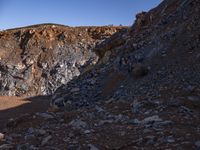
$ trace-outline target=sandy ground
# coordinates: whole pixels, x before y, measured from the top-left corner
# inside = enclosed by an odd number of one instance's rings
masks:
[[[5,126],[6,122],[11,118],[15,118],[21,115],[28,113],[43,112],[47,110],[49,105],[49,97],[47,96],[39,96],[26,98],[20,97],[11,97],[1,96],[0,99],[0,129]]]

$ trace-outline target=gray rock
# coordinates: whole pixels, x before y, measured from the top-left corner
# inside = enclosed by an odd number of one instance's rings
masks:
[[[88,144],[89,149],[92,150],[99,150],[97,147],[92,144]]]
[[[28,133],[31,134],[35,132],[35,129],[31,127],[31,128],[28,129]]]
[[[41,145],[42,146],[47,145],[47,144],[52,138],[52,136],[50,135],[46,137],[42,140]]]
[[[167,125],[171,125],[175,122],[168,120],[164,120],[166,121],[159,122],[159,125],[163,126]]]
[[[31,134],[27,135],[23,138],[27,141],[28,141],[36,139],[35,135]]]
[[[140,121],[141,120],[136,119],[130,120],[129,123],[134,124],[146,124],[158,122],[162,122],[162,121],[161,117],[160,119],[158,115],[153,115],[155,116],[148,117]]]
[[[99,112],[104,112],[105,110],[100,107],[96,105],[95,108],[97,111],[97,112],[101,113]]]
[[[79,150],[80,148],[76,145],[68,145],[67,148],[67,150]]]
[[[13,149],[15,147],[11,144],[2,144],[1,146],[0,144],[0,149],[3,150],[9,149]]]
[[[51,105],[56,107],[63,106],[64,106],[64,98],[63,97],[59,97],[51,100]]]
[[[80,88],[75,88],[71,89],[71,91],[72,93],[77,92],[81,91],[80,90]]]
[[[166,141],[169,143],[174,143],[175,142],[175,138],[171,136],[167,137]]]
[[[161,122],[162,121],[161,117],[160,119],[158,115],[153,115],[155,116],[148,117],[141,121],[141,123],[146,124],[153,122]]]
[[[200,148],[200,141],[196,141],[195,144],[196,147],[199,148]]]
[[[120,114],[118,115],[113,116],[115,120],[115,122],[121,122],[125,123],[129,118],[130,117]]]
[[[124,131],[120,131],[119,134],[121,136],[125,136],[126,134],[126,132]]]
[[[129,121],[129,123],[134,124],[140,124],[142,122],[137,119],[133,119]]]
[[[37,132],[38,135],[45,135],[46,133],[46,131],[42,129],[38,129]]]
[[[68,124],[77,129],[83,129],[87,127],[87,123],[82,121],[83,120],[77,119],[73,120]]]
[[[196,87],[191,85],[189,85],[186,89],[187,91],[191,93],[194,92],[194,91]]]
[[[39,135],[45,135],[46,133],[46,131],[42,129],[36,129],[31,127],[31,128],[28,129],[28,133],[30,134]]]
[[[89,134],[93,131],[89,130],[85,130],[84,132],[85,134]]]
[[[51,115],[52,114],[46,113],[37,113],[37,115],[44,118],[45,119],[53,119],[55,117]]]
[[[134,100],[134,102],[132,104],[132,112],[135,113],[139,113],[140,111],[141,106],[142,108],[142,104],[136,100]]]
[[[110,124],[114,122],[114,120],[112,119],[108,120],[100,120],[98,125],[100,126],[106,124]]]
[[[188,100],[195,102],[200,102],[200,97],[198,96],[188,96]]]
[[[39,148],[34,146],[35,145],[30,145],[30,148],[28,149],[33,150],[39,150]]]
[[[146,144],[149,145],[154,145],[156,142],[156,137],[154,136],[147,136],[147,138],[146,136],[147,140]]]
[[[24,150],[28,149],[32,150],[30,147],[32,146],[28,143],[24,143],[26,144],[21,144],[17,145],[17,148],[15,149],[20,150]]]
[[[18,138],[22,137],[22,134],[16,134],[14,133],[9,135],[13,138]]]

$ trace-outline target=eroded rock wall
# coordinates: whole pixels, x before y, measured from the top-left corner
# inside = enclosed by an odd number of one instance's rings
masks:
[[[0,95],[9,95],[26,96],[50,94],[54,92],[56,88],[57,88],[63,84],[66,84],[75,77],[79,76],[85,67],[92,66],[98,61],[98,57],[93,50],[96,44],[101,42],[123,27],[111,27],[107,26],[103,27],[78,27],[74,28],[65,26],[53,25],[39,25],[35,26],[27,27],[19,29],[14,29],[1,32],[0,33]]]

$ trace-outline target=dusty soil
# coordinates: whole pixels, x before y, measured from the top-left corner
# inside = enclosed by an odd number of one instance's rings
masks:
[[[45,112],[47,109],[49,105],[49,97],[47,96],[41,96],[25,98],[25,97],[14,97],[1,96],[0,99],[0,128],[4,127],[5,124],[9,119],[18,117],[24,114],[36,113],[37,112]]]

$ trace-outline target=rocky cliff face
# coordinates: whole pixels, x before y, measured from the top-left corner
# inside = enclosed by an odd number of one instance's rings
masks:
[[[132,27],[120,31],[97,45],[94,50],[100,57],[99,63],[95,65],[92,71],[88,74],[84,74],[79,78],[66,85],[59,88],[55,93],[52,99],[53,102],[57,101],[60,105],[68,107],[76,108],[75,106],[87,105],[103,99],[105,100],[110,98],[119,99],[123,98],[128,99],[139,96],[146,97],[146,99],[159,98],[164,93],[170,93],[171,85],[176,85],[176,88],[182,89],[178,92],[184,91],[190,85],[199,87],[198,71],[199,69],[198,59],[199,53],[199,20],[199,2],[194,0],[186,1],[165,0],[158,7],[148,12],[139,13],[136,17],[135,23]],[[76,87],[81,90],[78,93],[70,92],[70,90]],[[92,100],[87,100],[89,96]],[[196,6],[195,9],[192,7]]]
[[[66,84],[75,77],[79,76],[84,69],[92,66],[98,61],[98,57],[93,50],[96,44],[101,42],[119,30],[124,27],[80,27],[74,28],[57,25],[39,25],[18,29],[9,30],[0,32],[0,66],[1,70],[0,75],[0,91],[1,95],[10,95],[24,96],[53,94],[54,90],[63,84]]]

